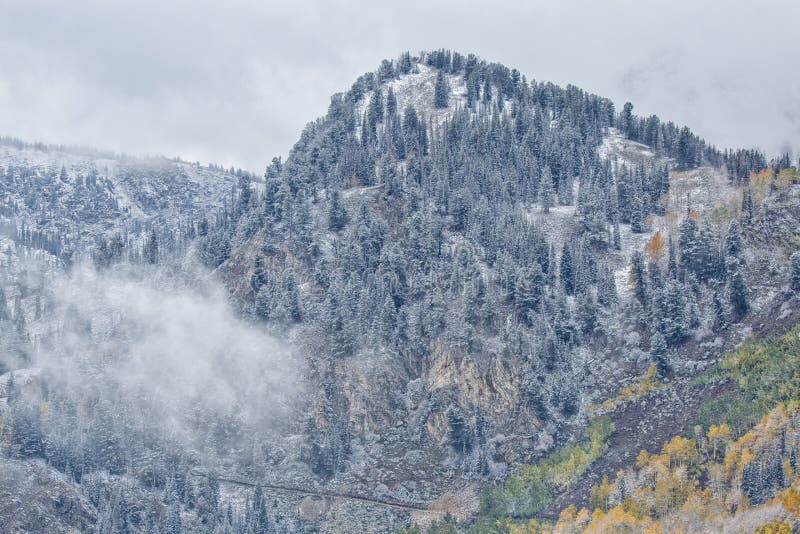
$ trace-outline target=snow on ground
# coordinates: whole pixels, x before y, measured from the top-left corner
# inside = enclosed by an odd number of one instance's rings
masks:
[[[602,143],[598,149],[598,153],[601,159],[609,159],[613,164],[630,166],[638,164],[644,161],[648,161],[653,159],[655,155],[648,146],[625,138],[617,128],[610,127]]]
[[[665,239],[670,232],[676,234],[678,225],[689,209],[693,210],[702,218],[709,215],[713,210],[730,201],[738,194],[736,189],[730,185],[726,175],[721,170],[709,167],[703,167],[683,172],[670,171],[670,189],[664,216],[652,216],[648,231],[640,234],[632,233],[629,225],[620,225],[622,264],[614,273],[618,291],[623,295],[630,294],[629,279],[629,266],[627,261],[635,250],[642,250],[654,234],[660,231]],[[648,146],[626,139],[617,128],[609,128],[598,151],[601,158],[610,160],[618,165],[635,165],[652,160],[657,157]]]
[[[402,113],[405,108],[410,105],[414,107],[416,111],[433,120],[434,124],[442,124],[452,113],[458,107],[465,107],[467,90],[463,76],[450,74],[445,74],[451,90],[448,108],[438,109],[433,106],[436,76],[438,72],[436,68],[422,64],[417,64],[412,72],[401,76],[384,84],[387,87],[381,87],[385,98],[389,86],[394,91],[398,106],[398,112]],[[364,116],[373,91],[368,91],[362,98],[356,108],[359,118]]]
[[[0,168],[21,167],[33,170],[40,179],[51,175],[58,181],[59,198],[65,199],[71,198],[75,192],[78,177],[96,173],[99,183],[115,200],[118,213],[123,214],[110,226],[104,221],[104,231],[109,231],[112,226],[117,227],[132,219],[146,221],[156,217],[179,224],[188,215],[196,216],[202,213],[211,213],[222,205],[238,178],[229,172],[196,164],[159,157],[132,157],[124,155],[116,156],[96,151],[76,149],[63,149],[56,147],[21,146],[0,143]],[[17,220],[24,220],[36,229],[42,221],[34,222],[24,210],[17,215]],[[67,181],[61,183],[58,177],[62,168],[66,171]],[[18,192],[16,201],[24,208],[21,195],[25,192]]]
[[[449,107],[440,109],[433,106],[435,85],[438,69],[424,64],[416,64],[412,72],[386,82],[382,88],[384,99],[389,86],[396,95],[398,112],[402,114],[404,109],[410,105],[419,113],[423,114],[426,120],[430,119],[435,126],[440,126],[449,118],[456,109],[467,107],[467,89],[464,77],[460,74],[445,74],[450,88]],[[373,91],[367,91],[357,105],[356,110],[359,119],[364,117]],[[507,99],[504,102],[503,112],[508,114],[511,107],[511,101]],[[483,106],[483,103],[476,103],[477,106]]]

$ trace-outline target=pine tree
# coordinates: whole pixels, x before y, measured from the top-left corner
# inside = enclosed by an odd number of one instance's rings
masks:
[[[679,259],[681,269],[688,272],[697,272],[699,262],[698,257],[698,240],[697,236],[698,232],[697,224],[695,220],[692,216],[687,216],[681,222],[679,228],[679,241],[678,245],[680,254]]]
[[[621,250],[621,238],[620,231],[619,222],[615,220],[612,227],[612,234],[613,248],[616,250]]]
[[[393,90],[390,86],[387,92],[386,107],[386,112],[387,116],[392,117],[396,116],[397,110],[397,100]]]
[[[800,291],[800,251],[795,251],[790,257],[790,285],[792,290],[796,292]],[[0,302],[0,319],[2,316],[2,302]],[[0,297],[2,297],[1,292]]]
[[[379,331],[382,341],[389,343],[394,339],[397,326],[397,315],[395,305],[391,295],[387,294],[384,299],[379,318]]]
[[[634,137],[634,118],[632,112],[633,108],[633,104],[629,102],[626,102],[623,107],[623,110],[620,115],[620,123],[619,127],[623,134],[628,138],[633,139]]]
[[[149,234],[144,246],[143,253],[143,257],[146,262],[150,264],[155,264],[158,262],[159,252],[158,238],[154,227]]]
[[[341,203],[338,191],[332,193],[329,203],[327,216],[328,222],[328,228],[332,231],[338,231],[344,228],[347,223],[348,217],[347,211]]]
[[[647,214],[644,202],[643,193],[640,188],[635,188],[631,197],[630,220],[631,231],[634,233],[643,233],[645,230],[645,223]]]
[[[443,71],[439,70],[436,78],[434,92],[434,107],[442,109],[448,107],[450,88],[448,83],[444,75]]]
[[[740,271],[736,271],[731,277],[729,283],[729,301],[735,313],[740,317],[744,315],[748,312],[749,308],[747,292],[747,288],[741,273]]]
[[[746,187],[743,191],[742,200],[742,215],[745,221],[751,221],[754,215],[754,206],[752,198],[752,193],[750,187]]]
[[[10,319],[11,316],[9,311],[5,293],[1,285],[0,288],[0,321]]]
[[[490,81],[487,77],[483,90],[483,101],[486,105],[492,101],[492,86]]]
[[[551,171],[549,166],[545,166],[542,172],[539,185],[539,201],[542,207],[542,211],[545,213],[549,213],[550,209],[554,204],[554,186]]]
[[[376,87],[373,91],[370,100],[368,108],[368,120],[371,124],[370,128],[374,130],[375,125],[383,122],[384,114],[383,96],[380,87]]]
[[[599,270],[597,288],[597,299],[599,304],[607,307],[611,307],[617,303],[618,299],[616,284],[613,271],[604,263]]]
[[[262,488],[259,483],[255,489],[249,511],[249,516],[246,520],[248,534],[270,534],[270,520],[266,506]]]
[[[634,289],[634,293],[637,299],[645,309],[647,306],[647,291],[645,275],[645,264],[643,254],[639,251],[635,251],[631,257],[630,267],[629,274],[630,272],[629,283]]]
[[[251,276],[251,288],[256,295],[257,295],[262,286],[266,283],[267,277],[264,267],[264,259],[262,255],[258,254],[254,260],[253,273]]]
[[[725,245],[725,256],[735,258],[740,261],[743,249],[743,243],[739,223],[737,219],[733,219],[729,224],[726,236]]]
[[[713,294],[712,301],[715,317],[715,328],[722,330],[726,329],[728,326],[727,318],[722,303],[719,298],[717,291],[715,290]]]
[[[411,56],[409,52],[405,52],[401,54],[401,55],[398,61],[398,71],[402,74],[407,74],[411,72],[412,66]]]
[[[678,267],[675,247],[671,235],[670,235],[668,247],[668,274],[671,279],[678,279]]]
[[[196,507],[198,516],[203,524],[212,526],[216,524],[220,518],[219,509],[219,483],[216,475],[212,472],[202,478],[197,496]]]
[[[468,452],[472,446],[472,433],[469,423],[460,408],[456,405],[450,405],[446,411],[445,415],[448,425],[448,440],[451,447],[462,455]]]
[[[581,333],[588,336],[593,332],[597,324],[597,308],[594,297],[590,291],[585,291],[576,297],[577,306],[576,315],[576,319],[580,329]]]
[[[571,248],[568,242],[565,242],[562,249],[559,267],[559,279],[564,292],[568,295],[573,295],[575,288],[575,271],[572,256]]]
[[[521,269],[516,278],[514,289],[514,300],[519,310],[525,315],[526,313],[537,309],[541,301],[543,295],[544,281],[544,274],[540,266],[537,262],[533,262],[528,268]]]
[[[665,338],[660,332],[657,331],[652,334],[650,340],[650,353],[660,377],[667,377],[670,371],[670,367],[667,355],[667,344]]]

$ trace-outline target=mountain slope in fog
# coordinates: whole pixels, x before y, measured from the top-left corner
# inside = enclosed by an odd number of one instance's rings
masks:
[[[19,460],[42,459],[75,482],[111,531],[388,531],[445,517],[526,518],[553,515],[553,509],[583,498],[579,490],[645,448],[660,446],[660,437],[679,433],[699,404],[725,389],[694,382],[752,330],[770,331],[794,322],[789,261],[800,220],[796,169],[787,156],[768,163],[757,150],[720,151],[685,128],[653,117],[641,118],[599,96],[528,79],[505,66],[442,50],[385,62],[332,99],[327,115],[309,124],[285,161],[274,157],[263,178],[174,162],[75,161],[56,172],[60,158],[41,163],[24,147],[4,148],[5,229],[0,324],[8,369],[41,368],[32,380],[5,393],[3,455]],[[542,470],[528,465],[560,454],[576,458],[568,471],[539,484],[519,475]],[[593,441],[584,435],[602,424],[604,438]],[[154,508],[129,506],[130,501],[149,500]]]

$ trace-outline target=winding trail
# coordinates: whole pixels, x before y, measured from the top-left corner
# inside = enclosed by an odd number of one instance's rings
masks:
[[[254,487],[260,484],[263,489],[281,491],[294,493],[306,496],[312,496],[342,499],[387,507],[403,511],[422,511],[436,514],[436,513],[444,515],[446,511],[437,509],[422,505],[403,503],[343,493],[338,493],[319,490],[319,491],[277,484],[255,482],[235,477],[224,475],[217,475],[217,480],[221,482],[248,487]],[[191,470],[191,475],[197,477],[208,477],[207,473],[197,470]]]

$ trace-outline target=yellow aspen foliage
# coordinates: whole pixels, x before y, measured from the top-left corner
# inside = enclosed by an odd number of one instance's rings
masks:
[[[786,521],[773,520],[763,524],[756,528],[753,534],[792,534],[791,525]]]
[[[722,452],[727,444],[731,437],[731,432],[729,427],[725,422],[720,425],[711,425],[708,431],[707,436],[712,452],[712,457],[716,458],[718,452]]]
[[[577,519],[578,513],[573,505],[570,505],[571,510],[568,515],[564,515],[564,511],[560,514],[559,519],[555,526],[553,527],[552,534],[580,534],[583,528]]]
[[[584,529],[584,534],[617,534],[638,533],[642,531],[646,521],[641,521],[632,515],[624,511],[621,506],[616,506],[606,513],[596,510],[592,517],[592,522]]]
[[[580,528],[584,528],[591,520],[591,516],[589,511],[586,507],[582,507],[578,513],[575,520],[575,524]]]
[[[622,506],[625,511],[633,516],[640,517],[644,515],[641,511],[638,505],[636,500],[630,495],[626,495],[622,503]]]
[[[680,436],[674,436],[663,448],[662,452],[669,457],[670,465],[676,464],[680,466],[690,464],[697,460],[698,453],[694,439],[687,439]]]
[[[778,176],[778,180],[787,184],[793,183],[794,184],[800,182],[800,171],[794,168],[786,168],[780,170]]]
[[[546,531],[543,526],[535,519],[531,519],[526,525],[515,525],[511,522],[507,523],[505,532],[509,534],[545,534]]]
[[[793,488],[790,488],[783,492],[781,499],[781,503],[784,509],[791,513],[796,517],[800,517],[800,492]]]
[[[574,521],[577,515],[577,509],[575,505],[571,504],[560,512],[558,521]]]
[[[646,251],[649,258],[657,262],[662,256],[664,251],[664,240],[662,235],[660,231],[656,231],[653,235],[648,241],[646,245]]]
[[[735,448],[728,448],[725,453],[723,461],[723,467],[729,478],[731,478],[735,474],[736,468],[739,462],[740,454],[741,451]]]
[[[761,524],[754,533],[791,533],[792,522],[800,523],[800,481],[790,464],[797,460],[788,456],[800,446],[800,404],[794,401],[784,405],[778,404],[752,428],[738,439],[733,438],[731,428],[726,424],[712,425],[704,432],[702,428],[694,427],[695,440],[677,436],[665,443],[660,454],[639,453],[634,467],[618,472],[613,483],[606,477],[591,489],[588,499],[593,510],[591,514],[585,509],[577,513],[574,507],[564,510],[551,534],[651,532],[720,532],[720,525],[731,524],[742,514],[760,514],[751,517],[780,518]],[[775,485],[770,490],[771,500],[751,504],[748,500],[749,491],[743,485],[743,466],[766,455],[774,459],[775,451],[780,451],[780,460],[787,483],[794,477],[791,488],[779,490]],[[616,497],[623,501],[616,505]],[[660,525],[668,525],[667,531]]]
[[[754,186],[760,187],[769,185],[772,181],[773,177],[773,172],[771,168],[765,168],[758,172],[759,173],[753,172],[750,173],[750,181],[751,187]]]
[[[589,501],[591,510],[600,509],[607,512],[609,505],[609,499],[612,488],[607,475],[604,475],[600,484],[599,485],[595,485],[591,488]]]

